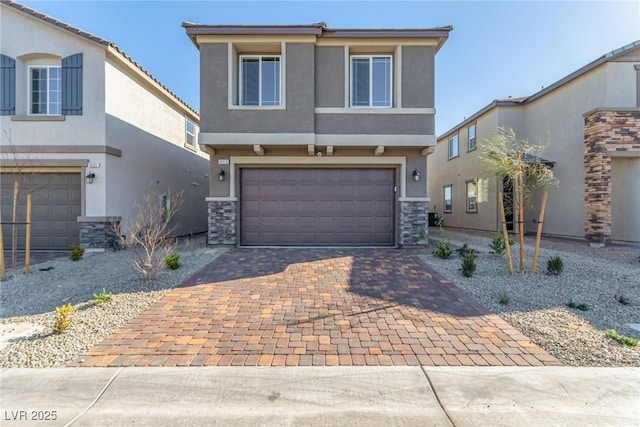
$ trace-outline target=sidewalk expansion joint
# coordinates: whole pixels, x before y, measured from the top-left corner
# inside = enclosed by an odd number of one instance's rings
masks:
[[[449,423],[452,427],[455,427],[455,424],[444,407],[433,384],[426,371],[424,366],[419,366],[428,382],[430,387],[439,406],[441,410],[447,419]]]
[[[123,370],[122,366],[113,376],[107,383],[97,396],[91,403],[91,404],[65,425],[65,427],[70,426],[82,416],[88,412],[100,399],[104,394],[110,386]]]

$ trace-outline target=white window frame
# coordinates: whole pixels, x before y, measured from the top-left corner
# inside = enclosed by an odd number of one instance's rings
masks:
[[[196,147],[197,142],[196,137],[196,127],[195,123],[191,120],[187,118],[185,120],[185,145],[188,147],[195,149]],[[190,122],[193,126],[193,132],[192,134],[189,130],[189,124]],[[189,143],[189,138],[190,134],[192,138],[192,143]]]
[[[393,71],[393,55],[387,54],[383,54],[377,55],[373,54],[369,55],[358,55],[354,54],[349,57],[350,72],[349,97],[349,104],[350,108],[393,108],[393,84],[394,80]],[[389,100],[390,102],[388,106],[372,106],[373,87],[372,70],[374,58],[388,58],[390,62],[389,73]],[[365,106],[359,105],[353,105],[353,80],[354,76],[353,69],[353,59],[362,59],[364,58],[369,59],[369,105]]]
[[[458,157],[459,155],[459,135],[457,134],[452,136],[448,139],[448,159],[452,159]],[[455,143],[456,150],[455,155],[452,155],[452,149],[453,145],[454,141]]]
[[[453,188],[452,184],[448,184],[448,185],[443,186],[443,208],[444,213],[452,213],[453,197],[453,192],[452,188]],[[447,204],[446,189],[449,188],[450,192],[449,205],[449,209],[447,209]]]
[[[267,108],[277,108],[282,106],[283,85],[282,55],[278,54],[261,54],[257,55],[238,55],[238,106],[245,108],[258,108],[262,107]],[[262,62],[263,58],[278,58],[279,70],[279,83],[278,104],[270,105],[262,105]],[[258,105],[248,105],[244,104],[242,87],[243,89],[243,67],[242,63],[243,59],[259,59],[259,76]]]
[[[28,74],[27,78],[28,82],[28,115],[35,116],[60,116],[62,113],[62,95],[63,97],[62,88],[62,69],[61,65],[33,65],[28,67]],[[35,69],[47,69],[47,89],[46,93],[47,99],[45,104],[46,106],[46,113],[33,113],[32,106],[33,108],[33,87],[32,70]],[[50,69],[58,69],[60,72],[60,97],[61,95],[60,104],[60,113],[51,113],[50,111],[49,95],[50,97],[49,88],[49,83]]]
[[[467,132],[468,130],[467,136],[468,134],[468,151],[472,151],[476,149],[477,148],[476,135],[476,125],[474,124],[470,126],[469,126]],[[471,131],[473,128],[473,139],[471,136]],[[473,140],[473,148],[471,145]]]
[[[477,199],[478,201],[478,187],[477,180],[473,179],[474,180],[469,180],[465,182],[466,190],[466,212],[473,213],[478,213]],[[469,192],[469,184],[475,184],[475,193],[473,197],[474,200],[471,203],[471,198]],[[472,203],[474,204],[472,208]]]

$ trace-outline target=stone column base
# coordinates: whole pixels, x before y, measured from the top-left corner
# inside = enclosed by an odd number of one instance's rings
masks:
[[[77,220],[80,226],[79,235],[79,242],[81,247],[90,248],[98,248],[102,249],[114,247],[117,238],[112,226],[112,222],[119,224],[121,220],[121,217],[78,217]]]
[[[426,246],[428,243],[428,215],[429,201],[399,201],[399,209],[400,215],[399,224],[400,230],[398,243],[400,247],[420,246]]]
[[[208,246],[223,245],[235,245],[238,243],[237,232],[237,213],[238,201],[208,201]]]

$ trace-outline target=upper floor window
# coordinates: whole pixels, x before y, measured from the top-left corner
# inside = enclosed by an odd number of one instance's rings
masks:
[[[279,106],[281,103],[281,83],[280,56],[270,56],[242,55],[240,59],[239,86],[240,88],[240,105],[245,106]]]
[[[186,144],[191,147],[195,148],[196,141],[196,137],[195,124],[191,121],[187,119],[186,122]]]
[[[448,158],[450,159],[458,156],[459,152],[458,135],[457,135],[450,137],[448,141]]]
[[[29,72],[30,90],[30,114],[37,115],[60,115],[62,110],[61,66],[35,66],[30,68]]]
[[[389,55],[378,56],[364,55],[353,55],[351,59],[351,107],[392,107],[392,57]]]
[[[477,126],[473,125],[468,128],[468,151],[471,151],[476,149],[476,127]]]

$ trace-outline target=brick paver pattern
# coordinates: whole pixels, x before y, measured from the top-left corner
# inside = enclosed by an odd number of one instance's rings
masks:
[[[73,362],[71,366],[283,366],[390,365],[511,365],[524,366],[559,365],[558,361],[496,315],[490,313],[448,280],[430,268],[418,258],[420,251],[388,249],[241,249],[230,250],[166,295],[136,318]]]

